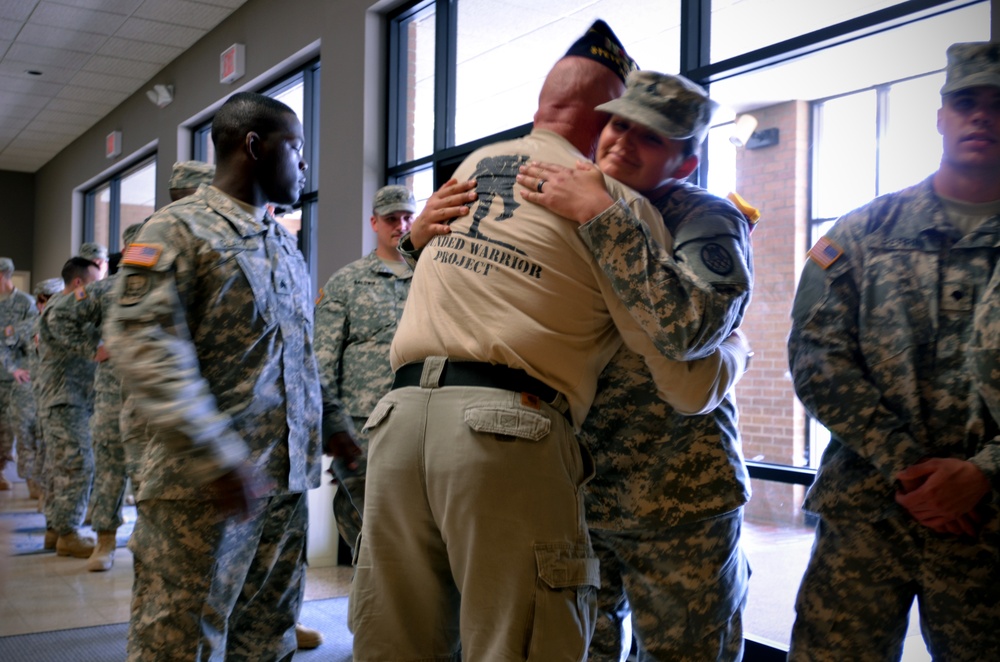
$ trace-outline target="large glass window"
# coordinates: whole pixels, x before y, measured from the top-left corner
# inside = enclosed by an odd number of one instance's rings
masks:
[[[598,0],[592,3],[544,2],[512,10],[491,0],[427,1],[405,7],[390,18],[390,69],[389,180],[404,183],[417,172],[430,167],[434,183],[443,181],[466,154],[483,141],[509,136],[511,131],[525,133],[534,113],[543,79],[553,64],[594,21],[601,18],[609,24],[642,67],[675,72],[680,65],[680,0],[639,0],[624,4],[615,0]]]
[[[527,10],[479,0],[445,0],[414,5],[390,18],[397,23],[435,16],[435,30],[420,35],[435,42],[416,44],[434,59],[432,90],[415,97],[400,57],[390,57],[390,127],[401,141],[415,130],[413,102],[435,103],[433,115],[420,129],[434,144],[419,152],[401,152],[390,138],[386,179],[408,182],[425,198],[474,146],[527,132],[543,74],[594,17],[605,18],[643,68],[680,73],[708,87],[721,106],[703,151],[697,181],[721,196],[735,190],[763,213],[753,236],[756,280],[753,300],[743,326],[756,352],[753,367],[737,387],[743,448],[753,477],[753,497],[746,510],[744,543],[754,569],[745,621],[750,661],[762,650],[781,651],[788,646],[795,595],[810,552],[815,523],[800,507],[830,435],[807,415],[794,393],[788,369],[786,344],[796,283],[815,235],[841,214],[881,194],[917,183],[936,169],[941,147],[935,124],[946,49],[953,42],[989,39],[990,2],[860,0],[826,3],[791,0],[686,0],[650,3],[640,12],[630,3],[547,3]],[[748,115],[757,125],[740,148],[729,139]],[[905,659],[927,659],[918,636],[909,640]]]
[[[155,155],[128,169],[115,175],[85,193],[84,241],[92,241],[106,246],[112,254],[122,248],[121,236],[125,228],[148,218],[155,210],[155,178],[156,170]]]

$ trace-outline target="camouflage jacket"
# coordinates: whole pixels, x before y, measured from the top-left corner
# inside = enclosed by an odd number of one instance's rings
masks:
[[[38,334],[39,361],[38,378],[38,405],[40,410],[57,405],[70,405],[92,409],[94,396],[93,386],[96,363],[94,359],[100,338],[100,324],[95,324],[93,310],[100,304],[82,287],[68,293],[55,295],[48,302],[40,318]]]
[[[347,265],[332,275],[320,292],[315,309],[315,347],[324,393],[324,435],[344,430],[353,432],[351,418],[367,418],[380,398],[390,390],[393,376],[389,360],[389,349],[409,291],[412,272],[399,277],[374,252]]]
[[[8,296],[0,302],[0,330],[2,330],[4,340],[0,353],[5,354],[9,352],[9,348],[15,343],[14,332],[15,325],[24,320],[37,317],[38,313],[34,298],[30,295],[14,288]],[[13,376],[5,370],[0,372],[0,381],[13,381]]]
[[[94,282],[86,286],[88,294],[97,304],[89,309],[88,313],[93,316],[92,323],[101,329],[113,302],[114,285],[118,277],[117,273],[108,276],[104,279]],[[98,363],[95,371],[94,392],[121,394],[121,381],[110,359]]]
[[[124,257],[105,329],[109,354],[147,423],[151,437],[143,457],[142,482],[138,498],[208,499],[203,486],[242,463],[249,463],[269,495],[303,491],[319,485],[321,396],[317,364],[313,349],[313,308],[305,263],[293,237],[269,215],[259,221],[218,190],[204,185],[197,193],[158,210],[140,231]]]
[[[652,240],[640,220],[621,205],[615,205],[580,227],[580,233],[625,305],[644,329],[659,329],[650,336],[665,356],[677,360],[691,360],[709,355],[740,323],[750,299],[753,282],[753,263],[748,221],[731,203],[689,183],[676,181],[652,201],[660,212],[674,243],[667,252]]]
[[[38,355],[35,343],[35,338],[39,318],[35,316],[21,321],[13,325],[9,335],[5,336],[8,350],[1,355],[2,363],[7,372],[12,374],[15,370],[22,369],[27,370],[33,375],[37,367]]]
[[[969,363],[974,315],[991,302],[983,298],[1000,256],[1000,216],[993,217],[965,237],[948,221],[929,178],[919,185],[881,197],[841,218],[813,250],[803,270],[792,310],[792,328],[788,343],[790,365],[796,393],[809,411],[833,434],[804,507],[829,517],[877,519],[902,512],[894,502],[895,476],[901,470],[931,456],[971,459],[992,482],[995,491],[1000,483],[1000,447],[995,436],[996,424],[983,408]]]
[[[651,375],[639,356],[623,346],[602,372],[595,401],[581,431],[581,440],[589,446],[598,469],[595,477],[586,487],[587,520],[591,527],[603,529],[663,529],[726,513],[746,503],[750,495],[749,477],[742,456],[736,407],[731,391],[711,413],[692,416],[680,415],[657,397]],[[711,351],[740,324],[750,297],[754,277],[748,222],[730,203],[688,183],[676,182],[655,201],[675,242],[670,254],[649,246],[635,218],[616,205],[580,228],[582,233],[614,284],[629,301],[632,314],[663,314],[664,331],[659,347],[677,357]],[[648,282],[642,274],[660,274],[653,282],[662,285],[662,291],[649,287],[645,292],[652,303],[646,306],[632,284]],[[602,259],[624,249],[627,259]]]

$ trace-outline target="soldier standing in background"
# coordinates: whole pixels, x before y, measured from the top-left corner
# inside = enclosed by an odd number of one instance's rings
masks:
[[[98,280],[104,279],[108,273],[109,261],[108,248],[96,242],[84,242],[81,246],[78,252],[78,256],[91,261],[98,266],[100,274]]]
[[[1000,643],[1000,444],[995,395],[1000,376],[982,351],[998,349],[976,324],[996,315],[995,285],[1000,264],[1000,41],[951,45],[936,126],[944,141],[940,169],[915,186],[882,196],[842,217],[811,249],[796,292],[788,350],[795,391],[809,412],[832,433],[803,508],[820,516],[810,560],[799,589],[789,661],[899,660],[914,598],[918,599],[921,631],[932,658],[951,662],[995,659]]]
[[[9,353],[10,347],[14,342],[14,326],[23,320],[36,316],[38,312],[33,299],[29,294],[19,291],[12,282],[12,276],[15,269],[13,261],[6,257],[0,257],[0,328],[3,334],[3,347],[0,347],[0,352]],[[13,452],[15,435],[9,410],[15,381],[14,375],[6,370],[0,370],[0,491],[11,490],[11,484],[3,473],[7,463],[14,460]]]
[[[5,368],[14,378],[9,409],[9,419],[15,433],[18,475],[26,481],[30,499],[39,500],[42,494],[42,465],[39,449],[41,438],[38,433],[37,406],[34,390],[34,377],[37,373],[38,355],[36,341],[39,317],[35,315],[16,323],[8,343],[9,352],[2,354]],[[62,291],[64,284],[60,277],[39,282],[34,289],[36,310],[41,313],[50,297]]]
[[[315,348],[326,400],[336,405],[324,410],[324,440],[336,434],[341,440],[329,442],[349,446],[360,442],[360,454],[352,460],[335,460],[330,466],[339,484],[332,504],[339,533],[353,551],[360,531],[364,495],[367,440],[361,428],[378,400],[390,390],[393,375],[389,360],[389,349],[409,291],[412,272],[396,248],[400,237],[409,230],[416,208],[412,193],[405,186],[391,185],[380,188],[375,195],[370,223],[377,240],[376,248],[366,256],[347,265],[332,275],[320,292],[315,311]]]
[[[302,125],[289,106],[261,94],[235,93],[218,109],[211,126],[218,162],[213,184],[154,213],[123,256],[120,277],[107,326],[109,350],[149,431],[137,500],[138,519],[130,543],[135,571],[128,643],[128,660],[175,659],[290,660],[296,649],[295,625],[302,599],[308,517],[306,491],[319,485],[321,390],[312,343],[313,311],[307,268],[295,240],[266,210],[267,204],[293,205],[305,184]]]
[[[49,301],[39,320],[39,411],[46,442],[46,548],[54,544],[58,555],[88,558],[96,545],[93,537],[79,532],[87,509],[94,476],[94,459],[88,422],[93,411],[93,385],[96,363],[94,359],[100,338],[100,327],[87,321],[80,311],[92,304],[85,286],[99,279],[100,270],[96,264],[81,257],[72,257],[63,268],[64,291]]]

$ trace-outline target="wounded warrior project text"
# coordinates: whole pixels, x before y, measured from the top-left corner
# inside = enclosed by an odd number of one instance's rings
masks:
[[[453,235],[436,237],[432,242],[438,250],[432,260],[445,264],[454,265],[487,277],[494,264],[523,272],[530,277],[540,279],[542,269],[540,265],[535,264],[508,251],[479,242]],[[461,251],[465,250],[466,244],[471,255],[462,255],[448,250]]]

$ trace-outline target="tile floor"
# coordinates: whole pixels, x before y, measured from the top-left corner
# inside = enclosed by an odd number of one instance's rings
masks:
[[[125,548],[117,549],[114,567],[108,572],[92,573],[85,570],[86,560],[61,557],[51,554],[11,556],[8,543],[9,531],[0,530],[0,636],[118,623],[128,621],[132,576],[132,554]],[[351,569],[343,566],[328,567],[310,567],[307,573],[306,600],[319,599],[348,595]],[[14,482],[14,490],[0,492],[0,512],[33,511],[36,505],[27,496],[27,488],[23,482]],[[4,519],[0,518],[0,527],[5,525]]]

